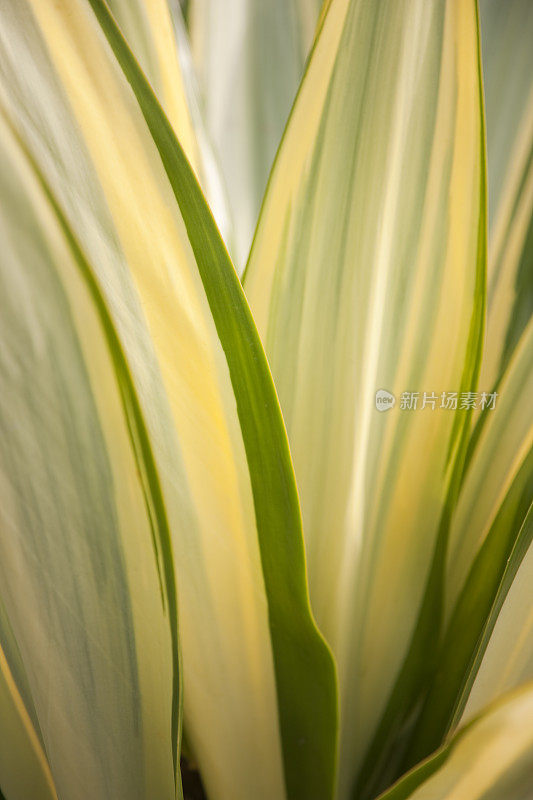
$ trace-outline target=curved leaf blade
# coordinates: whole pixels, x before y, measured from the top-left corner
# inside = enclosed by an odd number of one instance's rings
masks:
[[[533,686],[529,684],[490,708],[460,731],[437,753],[402,779],[393,788],[379,796],[381,800],[464,800],[509,800],[528,800],[533,776]]]
[[[480,420],[471,444],[472,449],[455,514],[451,524],[446,570],[444,631],[435,673],[407,757],[407,764],[414,763],[437,747],[452,725],[460,717],[500,608],[525,551],[518,544],[530,528],[526,521],[533,495],[533,423],[528,400],[532,391],[533,327],[530,323],[499,387],[499,404],[495,410],[486,411]]]
[[[530,323],[524,333],[505,374],[499,384],[497,404],[495,410],[487,410],[478,423],[471,446],[472,450],[462,484],[460,497],[450,531],[446,576],[446,616],[448,620],[474,561],[517,475],[527,459],[533,445],[533,415],[530,408],[530,398],[533,391],[533,324]]]
[[[271,365],[288,431],[302,506],[313,611],[338,661],[341,698],[341,754],[339,798],[349,797],[366,750],[376,733],[380,752],[386,752],[379,725],[420,623],[422,605],[436,609],[424,647],[425,657],[435,643],[442,589],[443,545],[464,457],[468,412],[440,409],[441,393],[474,391],[479,367],[484,305],[485,233],[485,187],[482,100],[475,3],[369,3],[334,0],[329,4],[274,167],[244,279],[245,289]],[[399,409],[402,392],[435,393],[436,409]],[[396,394],[396,407],[382,414],[376,407],[376,392],[381,388]],[[416,663],[410,694],[420,692],[428,659]],[[406,709],[399,704],[385,734],[395,731]],[[417,700],[401,690],[404,707]]]
[[[507,566],[481,640],[469,680],[464,692],[466,702],[460,705],[456,717],[463,723],[479,713],[482,708],[498,698],[533,679],[533,621],[531,611],[533,607],[532,577],[533,561],[533,549],[531,545],[533,537],[533,508],[530,507]]]
[[[10,46],[2,53],[9,66],[3,86],[15,124],[78,240],[106,303],[131,370],[160,482],[172,538],[178,588],[185,693],[184,720],[188,742],[200,766],[207,790],[213,798],[329,797],[333,789],[336,732],[335,670],[328,649],[315,629],[308,606],[299,511],[286,438],[270,375],[242,290],[195,179],[170,126],[103,2],[90,5],[82,0],[65,7],[39,1],[29,5],[39,25],[12,26],[11,36],[17,43],[17,66]],[[20,58],[32,81],[16,76]],[[28,32],[38,28],[32,41],[28,46]]]
[[[336,708],[334,667],[328,649],[319,636],[309,611],[298,502],[285,433],[273,383],[252,318],[230,260],[184,154],[159,106],[102,2],[89,0],[134,92],[158,150],[185,224],[212,315],[225,355],[234,392],[250,476],[268,608],[277,690],[287,797],[322,797],[331,795],[334,779]]]
[[[183,20],[178,4],[167,0],[110,0],[108,5],[161,104],[202,186],[225,241],[231,242],[233,237],[226,194],[221,175],[209,142],[199,107],[198,90],[193,76],[192,58]]]
[[[2,229],[2,391],[0,422],[2,445],[2,481],[1,598],[27,678],[33,708],[58,793],[64,799],[174,797],[178,788],[177,761],[179,714],[175,595],[172,562],[165,553],[168,536],[164,510],[158,502],[158,477],[150,472],[149,450],[142,452],[142,419],[135,415],[136,399],[128,380],[128,372],[102,303],[84,271],[84,259],[34,165],[4,116],[0,118],[0,142],[3,158],[0,222]]]
[[[3,645],[6,632],[6,622],[2,617],[3,611],[0,606],[0,694],[0,736],[4,745],[0,749],[0,785],[11,800],[25,800],[29,797],[39,800],[58,800],[47,760],[42,748],[42,743],[35,729],[33,720],[28,711],[26,702],[18,688]]]

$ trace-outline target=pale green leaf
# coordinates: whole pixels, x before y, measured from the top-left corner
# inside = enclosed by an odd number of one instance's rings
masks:
[[[464,450],[467,412],[439,408],[441,392],[473,390],[479,363],[484,296],[485,214],[483,130],[475,2],[367,2],[331,0],[273,170],[243,284],[269,358],[288,431],[302,507],[312,607],[338,662],[341,697],[341,744],[339,798],[349,797],[364,754],[377,732],[375,764],[406,709],[387,706],[415,632],[433,561],[434,571],[426,593],[427,627],[417,663],[409,671],[410,688],[401,690],[401,703],[409,703],[409,693],[420,691],[429,649],[436,634],[442,577],[442,546]],[[397,406],[383,414],[375,408],[375,394],[380,388],[395,393]],[[420,392],[417,411],[400,409],[401,393]],[[436,394],[436,409],[421,408],[424,391]],[[378,727],[385,710],[393,716]]]
[[[445,630],[435,675],[407,759],[411,764],[437,746],[444,734],[460,719],[467,702],[470,714],[498,695],[499,689],[510,689],[533,674],[528,672],[528,655],[531,645],[522,579],[513,593],[510,589],[514,576],[525,574],[519,563],[527,550],[522,541],[530,525],[525,521],[533,494],[533,419],[530,400],[533,389],[533,326],[526,313],[531,276],[529,243],[533,204],[531,160],[533,141],[532,113],[531,48],[533,17],[530,4],[518,1],[503,5],[489,0],[481,0],[481,11],[487,115],[490,229],[487,339],[482,362],[481,389],[498,388],[497,409],[480,414],[471,438],[459,502],[450,530],[446,575]],[[477,688],[471,702],[469,698],[474,681]],[[503,605],[506,610],[499,622]]]
[[[269,172],[301,77],[322,0],[200,0],[193,0],[189,5],[188,16],[193,57],[198,76],[206,125],[217,154],[226,183],[235,231],[234,254],[235,263],[241,272],[245,264]]]
[[[2,648],[6,664],[11,674],[18,693],[31,720],[32,725],[42,745],[43,741],[28,679],[19,648],[10,623],[4,606],[0,597],[0,647]]]
[[[501,608],[525,551],[524,538],[528,538],[531,521],[525,522],[533,495],[533,421],[530,399],[533,388],[533,324],[530,322],[499,386],[500,395],[494,409],[483,412],[470,444],[470,451],[458,504],[451,524],[448,547],[445,591],[444,632],[430,690],[425,700],[406,758],[406,763],[410,766],[436,748],[461,715]],[[529,635],[523,613],[516,613],[514,633],[523,628],[523,638],[515,643],[519,651],[527,652]],[[486,695],[478,691],[482,706],[496,696],[495,686],[486,685]],[[511,653],[500,653],[500,663]],[[505,669],[499,678],[505,682]]]
[[[533,6],[529,0],[481,0],[480,9],[487,126],[489,205],[489,247],[487,301],[487,327],[480,384],[491,388],[500,377],[533,310],[533,116]]]
[[[181,12],[178,4],[172,0],[109,0],[108,5],[159,100],[203,188],[222,235],[227,242],[231,242],[233,237],[227,201],[222,179],[206,133],[199,106],[198,91],[193,73],[192,58]]]
[[[1,178],[1,314],[0,479],[2,536],[0,540],[0,594],[20,662],[15,670],[14,647],[5,650],[15,680],[47,756],[58,795],[66,800],[174,798],[176,791],[179,725],[175,590],[165,515],[129,376],[102,302],[85,272],[84,260],[2,109],[0,121]],[[2,748],[9,764],[17,758],[17,745],[2,727]],[[2,624],[2,643],[5,648],[7,623]],[[15,22],[4,12],[4,22]]]
[[[514,483],[527,462],[533,447],[533,413],[531,403],[533,392],[533,322],[530,322],[498,387],[498,395],[494,409],[485,411],[471,444],[472,452],[463,481],[459,500],[450,531],[446,581],[446,615],[448,619],[467,578],[470,569]],[[513,535],[508,529],[505,533],[513,543],[523,517]],[[526,488],[532,475],[523,474],[523,481]],[[526,510],[529,504],[526,491]]]
[[[198,170],[199,157],[179,59],[171,11],[167,0],[109,0],[108,5],[159,100],[169,120],[173,126],[193,167]]]
[[[0,797],[3,797],[2,791],[12,800],[26,800],[30,797],[34,800],[58,800],[40,736],[35,727],[35,715],[27,680],[18,649],[2,605],[0,601],[0,739],[2,743],[0,750]],[[24,687],[24,694],[21,692],[17,677]]]
[[[331,796],[336,742],[335,674],[330,654],[315,627],[308,607],[299,509],[285,434],[272,381],[242,290],[193,174],[169,124],[102,1],[75,0],[66,7],[50,0],[11,4],[1,54],[3,67],[1,89],[10,118],[84,255],[90,274],[106,305],[129,368],[152,451],[170,529],[177,582],[184,683],[184,722],[189,746],[200,767],[209,797],[215,800],[298,798],[322,800]],[[92,348],[90,337],[81,341]]]
[[[533,783],[533,685],[529,684],[492,707],[461,730],[433,756],[399,781],[394,787],[380,796],[380,800],[457,800],[529,800]]]
[[[485,706],[504,694],[533,679],[533,548],[531,544],[533,537],[533,508],[531,506],[507,566],[479,648],[480,652],[474,663],[471,678],[465,694],[467,699],[461,721],[469,720]]]

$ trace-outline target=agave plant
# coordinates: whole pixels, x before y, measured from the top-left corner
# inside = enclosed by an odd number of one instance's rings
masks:
[[[527,800],[533,796],[533,51],[533,5],[525,0],[397,0],[284,0],[192,0],[184,6],[151,0],[3,0],[0,13],[1,382],[0,401],[0,787],[4,800],[189,800],[179,763],[196,772],[208,800]]]

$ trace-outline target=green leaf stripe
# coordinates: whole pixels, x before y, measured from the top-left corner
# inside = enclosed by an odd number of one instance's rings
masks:
[[[89,0],[94,12],[136,97],[159,153],[184,221],[219,338],[225,354],[234,391],[251,480],[259,545],[268,603],[269,621],[273,650],[286,785],[289,800],[327,800],[333,796],[337,745],[337,697],[335,667],[330,651],[314,624],[309,607],[299,504],[286,435],[274,386],[259,337],[237,276],[189,163],[162,109],[103,0]]]

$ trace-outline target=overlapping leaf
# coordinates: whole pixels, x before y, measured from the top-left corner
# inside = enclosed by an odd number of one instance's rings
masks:
[[[533,472],[527,466],[533,446],[533,415],[531,411],[530,400],[533,389],[533,324],[529,323],[500,384],[495,410],[486,410],[472,443],[473,450],[463,482],[460,498],[450,534],[446,587],[446,608],[448,618],[466,581],[473,562],[485,542],[493,524],[513,489],[517,490],[517,479],[523,489],[517,493],[517,502],[521,498],[522,512],[518,520],[518,528],[511,529],[512,513],[506,524],[504,533],[508,536],[512,546],[529,505]]]
[[[5,614],[0,629],[12,706],[18,708],[31,742],[46,754],[58,795],[70,799],[175,797],[179,729],[179,683],[175,589],[165,515],[128,372],[102,300],[91,281],[84,259],[21,143],[6,120],[3,90],[0,141],[3,167],[1,175],[2,282],[0,439],[1,445],[2,536],[0,540],[1,602]],[[8,718],[2,717],[2,747],[8,766],[23,757]],[[23,794],[32,759],[14,772],[0,775],[9,797]]]
[[[321,4],[320,0],[230,0],[222,3],[218,0],[192,0],[187,11],[193,56],[201,89],[206,125],[217,153],[226,183],[235,231],[234,255],[236,265],[240,272],[245,264],[271,165],[301,77]]]
[[[508,562],[479,647],[479,653],[473,665],[470,679],[465,688],[466,704],[460,720],[469,720],[488,703],[533,679],[533,622],[532,616],[533,602],[533,550],[531,543],[533,536],[533,512],[531,506]],[[459,715],[462,709],[463,702],[458,709]]]
[[[531,160],[533,133],[531,110],[531,40],[533,17],[529,3],[511,2],[505,7],[488,0],[480,4],[487,106],[490,228],[487,339],[483,356],[481,381],[498,389],[497,409],[482,413],[472,434],[459,503],[451,526],[446,579],[446,626],[436,674],[411,750],[410,763],[431,751],[462,716],[470,717],[504,690],[511,689],[533,676],[530,654],[533,640],[530,629],[527,579],[529,558],[520,566],[529,548],[531,520],[528,515],[533,494],[533,418],[530,399],[533,388],[533,327],[530,320],[530,294],[533,283],[528,240],[532,217]]]
[[[192,58],[181,12],[178,4],[167,0],[109,0],[108,5],[159,100],[204,191],[210,207],[225,240],[231,243],[233,236],[228,205],[222,179],[205,128],[200,110],[197,84],[193,73]]]
[[[78,0],[66,6],[41,1],[7,4],[0,52],[1,98],[5,113],[40,180],[56,219],[61,218],[69,250],[86,266],[85,280],[102,301],[132,382],[125,410],[137,398],[136,414],[145,427],[143,440],[128,414],[129,446],[153,457],[150,491],[161,488],[160,506],[148,495],[150,518],[162,513],[168,521],[177,579],[185,693],[184,719],[188,740],[211,798],[328,798],[332,793],[336,728],[335,678],[331,656],[314,626],[308,607],[298,504],[284,430],[270,374],[242,291],[194,176],[168,122],[103,3]],[[55,329],[55,315],[47,315],[49,327],[60,342],[78,342],[85,359],[103,359],[87,318],[97,313],[74,306],[71,314],[77,337]],[[167,595],[172,572],[168,542],[157,551],[164,596],[140,579],[150,605],[159,602],[167,636],[173,610]],[[94,791],[94,797],[165,797],[164,790],[150,789],[132,767],[120,790],[110,783]],[[73,448],[100,478],[89,484],[98,497],[102,482],[111,498],[131,484],[104,472],[85,440]],[[109,631],[117,614],[127,614],[127,594],[94,599],[88,587],[86,603],[106,603]],[[72,390],[90,398],[108,385],[89,367],[85,384],[72,377]],[[132,753],[95,772],[94,780],[106,781],[107,772],[132,763],[143,771],[143,752]],[[165,735],[153,737],[149,752],[162,758],[171,751],[171,719]],[[109,413],[103,400],[98,409],[100,423],[110,435],[126,421]],[[76,430],[82,425],[55,398],[50,410]],[[49,259],[60,270],[59,287],[65,292],[67,254]],[[60,578],[40,581],[45,606]],[[144,536],[146,569],[155,569],[150,536]],[[125,503],[126,518],[143,521],[139,505]],[[108,726],[104,711],[93,707],[94,725]],[[88,534],[84,530],[72,538],[81,554]],[[152,678],[153,692],[164,694],[169,684]],[[106,714],[112,716],[121,708],[106,695]],[[65,569],[56,553],[50,552],[51,569]],[[130,734],[137,727],[123,714],[118,719]],[[61,797],[77,797],[75,788],[61,786]],[[146,498],[144,461],[136,457]],[[111,671],[118,661],[114,651],[104,662]],[[128,540],[120,545],[130,573]],[[103,457],[110,458],[107,435],[101,445]],[[114,539],[96,522],[105,544]],[[13,629],[21,635],[26,627],[20,618]],[[127,524],[118,528],[121,538],[131,534]],[[113,517],[102,504],[102,512],[111,525]],[[131,741],[118,729],[117,742]],[[65,732],[57,728],[58,751]],[[152,619],[147,606],[142,622]],[[65,750],[65,763],[76,765]],[[98,746],[107,752],[104,736]]]
[[[58,800],[41,740],[36,729],[36,719],[26,676],[22,665],[19,651],[11,631],[3,607],[0,605],[0,685],[0,727],[3,745],[0,749],[0,797],[3,797],[2,790],[13,800],[25,800],[29,797],[39,800]],[[23,685],[23,695],[18,689]],[[9,741],[9,747],[4,746]]]
[[[481,378],[482,385],[492,386],[501,376],[533,310],[533,126],[533,89],[531,78],[533,67],[533,7],[528,0],[512,0],[503,4],[497,0],[481,0],[480,4],[485,92],[486,99],[490,229],[489,246],[487,306],[487,327]]]
[[[349,797],[365,751],[375,735],[414,635],[432,562],[437,565],[425,600],[435,602],[422,658],[410,672],[411,691],[417,690],[438,625],[438,605],[442,582],[442,544],[464,452],[467,411],[441,408],[441,393],[474,389],[481,345],[485,256],[483,130],[475,2],[428,2],[369,3],[333,0],[328,7],[269,184],[244,283],[268,355],[286,421],[302,505],[312,604],[319,624],[334,651],[338,663],[341,695],[341,753],[339,798]],[[396,407],[384,414],[376,409],[375,394],[381,388],[396,394]],[[418,392],[418,411],[399,407],[402,392]],[[395,710],[382,735],[394,735],[400,711]],[[422,408],[424,391],[434,402]]]
[[[531,588],[528,582],[528,560],[521,566],[531,540],[531,519],[529,515],[533,494],[533,422],[530,400],[533,389],[533,325],[530,321],[499,385],[499,396],[495,410],[487,410],[481,418],[471,443],[472,450],[450,533],[446,576],[445,630],[438,660],[438,666],[409,754],[411,764],[430,753],[462,715],[466,704],[470,715],[498,697],[500,689],[511,689],[533,676],[533,665],[528,657],[533,646],[531,626]],[[476,692],[469,701],[473,684]]]
[[[394,787],[380,796],[380,800],[489,800],[529,800],[533,778],[533,686],[529,683],[519,691],[492,707],[461,730],[436,754],[405,777]]]

